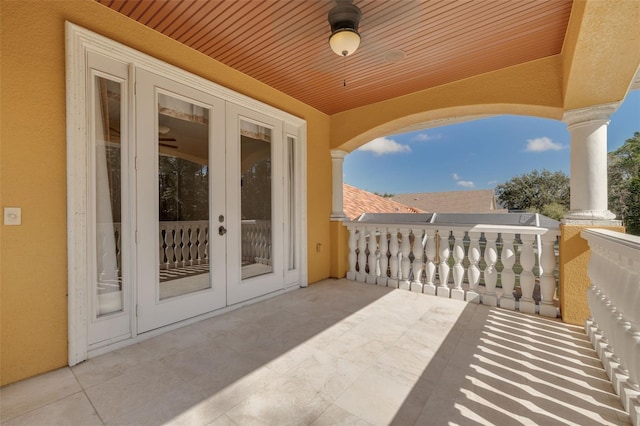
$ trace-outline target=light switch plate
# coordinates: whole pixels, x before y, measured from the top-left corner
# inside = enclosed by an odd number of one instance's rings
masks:
[[[4,207],[4,225],[21,225],[21,208],[17,207]]]

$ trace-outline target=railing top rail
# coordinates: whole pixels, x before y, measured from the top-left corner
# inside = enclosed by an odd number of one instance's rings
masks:
[[[368,228],[381,226],[390,227],[394,227],[400,229],[428,229],[441,230],[464,231],[476,233],[503,233],[527,235],[543,235],[550,231],[550,234],[559,234],[559,230],[539,227],[525,226],[501,225],[475,224],[467,224],[463,225],[459,224],[437,223],[438,224],[426,223],[399,223],[377,222],[367,222],[345,221],[344,224],[347,228]]]
[[[625,255],[639,263],[640,261],[640,236],[635,236],[605,229],[586,229],[581,232],[581,236],[591,244],[600,244],[605,245],[609,248],[618,251],[624,251]]]

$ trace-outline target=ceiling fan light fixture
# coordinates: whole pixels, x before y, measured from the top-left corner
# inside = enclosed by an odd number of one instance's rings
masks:
[[[336,5],[329,11],[328,20],[331,26],[331,35],[329,39],[330,47],[337,55],[345,57],[354,53],[359,46],[361,37],[358,32],[358,28],[361,17],[361,12],[359,8],[352,4],[351,0],[337,0]]]
[[[341,29],[332,33],[329,42],[332,50],[339,56],[348,56],[354,53],[360,45],[360,36],[358,32],[350,29]]]

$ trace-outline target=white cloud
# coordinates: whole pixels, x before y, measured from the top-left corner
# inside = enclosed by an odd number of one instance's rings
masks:
[[[552,150],[558,151],[564,148],[561,144],[554,142],[548,137],[541,137],[539,138],[531,139],[527,140],[527,146],[525,151],[530,152],[542,152]]]
[[[471,188],[475,187],[475,183],[472,181],[468,181],[462,180],[462,178],[456,173],[452,173],[452,177],[456,182],[457,185],[466,188]]]
[[[496,180],[490,180],[492,181],[488,181],[487,184],[490,185],[494,185],[498,183],[498,181]]]
[[[441,138],[441,135],[431,135],[427,133],[419,133],[414,135],[411,139],[412,141],[423,142],[435,140]]]
[[[410,146],[401,144],[391,139],[385,138],[384,137],[375,139],[357,149],[359,150],[366,151],[370,151],[379,156],[382,155],[394,153],[408,153],[412,152]]]

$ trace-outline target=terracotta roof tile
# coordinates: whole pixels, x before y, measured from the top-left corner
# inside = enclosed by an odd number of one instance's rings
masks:
[[[344,211],[347,217],[352,220],[356,219],[363,213],[421,213],[422,211],[418,209],[369,192],[343,183],[343,203]]]

